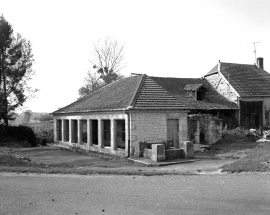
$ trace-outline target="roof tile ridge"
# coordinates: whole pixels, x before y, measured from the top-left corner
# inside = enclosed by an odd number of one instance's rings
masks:
[[[129,104],[130,104],[129,106],[133,107],[136,102],[137,99],[139,95],[139,91],[140,92],[145,79],[147,76],[146,74],[142,74],[140,78],[140,80],[134,93],[131,99]]]
[[[166,77],[152,76],[147,76],[153,80],[152,78],[157,78],[170,79],[202,79],[200,78],[193,78],[189,77],[191,78],[187,78],[173,77]]]
[[[257,66],[253,64],[249,64],[237,63],[224,62],[220,62],[220,63],[225,64],[231,64],[242,65],[249,66],[253,66],[257,67]]]

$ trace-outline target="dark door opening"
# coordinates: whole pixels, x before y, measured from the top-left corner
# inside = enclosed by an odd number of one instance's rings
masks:
[[[98,120],[91,120],[92,122],[92,133],[91,131],[92,135],[92,142],[94,145],[98,145]]]
[[[256,128],[256,129],[264,127],[263,126],[263,101],[240,101],[240,126],[244,128],[245,129]]]

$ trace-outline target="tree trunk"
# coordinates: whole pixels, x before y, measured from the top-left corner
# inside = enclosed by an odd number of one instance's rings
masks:
[[[6,88],[6,78],[4,66],[4,54],[3,47],[1,47],[1,69],[2,73],[3,89],[3,99],[2,103],[4,107],[3,110],[3,116],[5,125],[8,125],[7,109],[8,107],[7,101]]]

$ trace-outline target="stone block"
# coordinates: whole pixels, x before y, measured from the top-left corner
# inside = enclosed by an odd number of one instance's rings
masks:
[[[143,157],[151,159],[152,153],[152,149],[150,149],[144,148],[143,151]]]
[[[132,135],[131,137],[131,141],[136,141],[137,140],[137,136],[136,135]]]
[[[184,154],[186,159],[190,159],[194,158],[193,142],[191,141],[182,141],[182,142],[181,144],[184,151]]]
[[[143,142],[135,142],[134,145],[135,150],[134,155],[136,157],[143,157]]]
[[[152,147],[152,153],[151,160],[152,160],[156,162],[164,161],[166,159],[165,154],[165,148],[164,144],[153,144]]]
[[[167,149],[169,150],[165,150],[165,154],[166,160],[175,159],[185,158],[184,157],[184,150],[182,149]]]

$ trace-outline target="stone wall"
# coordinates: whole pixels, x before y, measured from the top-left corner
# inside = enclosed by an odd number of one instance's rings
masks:
[[[161,142],[166,140],[166,114],[164,113],[153,113],[150,112],[146,113],[131,113],[130,121],[131,123],[130,130],[131,128],[131,143],[136,142],[148,142],[152,143],[157,142]]]
[[[228,82],[221,74],[217,73],[209,76],[206,76],[205,78],[217,91],[218,92],[226,98],[231,101],[235,103],[239,102],[238,101],[238,95],[236,92]]]
[[[131,113],[130,117],[131,143],[131,147],[134,147],[134,142],[146,142],[150,143],[167,142],[167,119],[179,119],[179,142],[187,140],[187,113],[185,112],[176,113],[170,112],[152,112],[143,112]]]
[[[188,139],[192,141],[197,144],[200,143],[208,144],[212,144],[216,142],[221,139],[222,139],[223,128],[222,127],[222,120],[212,116],[211,114],[198,114],[196,115],[190,116],[188,119]]]

